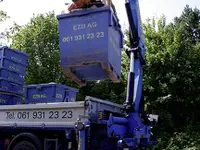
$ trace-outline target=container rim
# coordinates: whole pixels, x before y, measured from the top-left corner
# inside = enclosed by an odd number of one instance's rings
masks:
[[[0,59],[5,59],[17,64],[27,67],[28,65],[28,63],[24,64],[26,63],[21,63],[17,61],[11,60],[13,59],[8,58],[5,56],[0,56]]]
[[[63,19],[69,17],[79,16],[86,15],[93,13],[95,13],[105,11],[112,11],[111,7],[109,6],[103,6],[105,7],[100,7],[93,9],[95,8],[89,8],[84,10],[84,9],[79,11],[71,12],[73,13],[68,13],[57,15],[57,18],[58,20]]]
[[[23,86],[23,83],[17,82],[18,81],[13,81],[3,77],[0,77],[0,80],[3,80],[9,82],[9,83],[18,84],[22,86]]]
[[[50,85],[57,86],[67,88],[72,91],[77,92],[78,92],[80,91],[76,88],[75,88],[65,85],[59,83],[51,82],[49,83],[35,84],[24,85],[24,88],[34,88],[38,86],[45,87],[52,86]]]
[[[31,55],[16,49],[10,48],[7,46],[2,46],[4,47],[0,47],[0,50],[3,50],[8,49],[8,50],[16,52],[22,54],[26,56],[30,56]]]
[[[113,11],[111,7],[109,6],[103,6],[105,7],[100,7],[93,9],[95,8],[90,8],[83,10],[85,9],[77,11],[71,13],[67,13],[61,14],[56,16],[58,20],[60,20],[72,17],[81,16],[87,15],[99,12],[108,11],[112,12],[113,13],[113,17],[119,28],[119,31],[122,37],[122,40],[124,36],[122,31],[120,22],[119,21],[116,16],[115,16]]]

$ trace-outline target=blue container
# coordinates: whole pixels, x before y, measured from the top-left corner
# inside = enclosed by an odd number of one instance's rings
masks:
[[[95,8],[79,11],[74,12],[69,14],[62,14],[57,17],[59,21],[58,25],[59,33],[60,54],[61,60],[61,64],[67,76],[76,82],[81,82],[81,80],[89,81],[96,80],[109,79],[115,82],[119,82],[120,75],[121,71],[121,55],[123,44],[123,36],[120,25],[114,15],[110,7]]]
[[[0,77],[0,91],[4,90],[6,92],[14,93],[19,95],[23,95],[23,84],[21,84],[16,82],[12,82],[7,79]]]
[[[8,69],[0,69],[0,77],[1,77],[13,82],[17,82],[23,84],[24,84],[24,76],[21,75],[15,72],[7,70]]]
[[[26,104],[35,103],[45,103],[62,102],[74,102],[76,99],[76,95],[78,91],[77,89],[66,86],[61,84],[55,83],[51,83],[47,84],[43,84],[31,85],[24,86],[24,91],[25,102]]]
[[[4,69],[8,69],[9,70],[20,74],[21,75],[25,75],[26,67],[26,65],[18,63],[10,59],[4,57],[0,57],[0,68]]]
[[[5,47],[1,47],[0,50],[0,57],[4,57],[16,62],[26,65],[27,65],[28,58],[28,54],[25,53],[18,50],[8,48],[7,46],[3,46]]]
[[[13,105],[22,104],[22,97],[17,96],[9,94],[2,94],[1,90],[0,93],[0,105]]]

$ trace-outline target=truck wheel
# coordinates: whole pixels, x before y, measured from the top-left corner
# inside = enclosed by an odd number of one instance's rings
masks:
[[[31,143],[27,141],[21,141],[21,142],[15,145],[12,150],[37,150],[35,146]]]
[[[12,140],[8,148],[8,150],[43,150],[43,146],[42,141],[39,137],[31,133],[21,133],[17,135],[12,139]]]

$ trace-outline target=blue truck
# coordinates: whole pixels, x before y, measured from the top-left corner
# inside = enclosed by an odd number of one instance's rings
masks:
[[[24,85],[24,77],[28,58],[28,54],[6,47],[0,47],[0,54],[1,59],[0,76],[0,150],[133,150],[155,144],[155,140],[152,140],[151,131],[152,126],[151,121],[151,117],[145,113],[142,104],[143,99],[142,86],[142,67],[145,63],[144,55],[145,55],[144,37],[142,31],[138,0],[127,0],[125,3],[130,29],[130,47],[126,52],[130,59],[130,70],[128,74],[126,101],[120,105],[109,101],[87,96],[81,101],[76,101],[76,97],[78,89],[57,83],[53,83],[32,85]],[[94,81],[108,79],[116,83],[120,82],[121,62],[123,43],[123,35],[119,21],[113,12],[110,6],[105,7],[91,8],[83,10],[76,10],[69,14],[61,14],[57,16],[58,20],[61,65],[67,77],[79,85],[84,86],[90,81]]]

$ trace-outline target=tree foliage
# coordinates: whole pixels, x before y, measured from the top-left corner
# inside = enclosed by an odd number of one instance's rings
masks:
[[[0,11],[0,24],[5,21],[9,18],[10,18],[7,13],[1,10]]]
[[[17,49],[18,49],[29,54],[29,63],[26,72],[25,84],[38,84],[43,83],[56,82],[64,84],[68,83],[68,85],[71,84],[66,78],[60,66],[60,62],[59,43],[57,27],[57,20],[55,16],[54,12],[49,12],[51,13],[37,15],[32,17],[29,23],[28,23],[24,26],[21,27],[16,25],[12,28],[11,32],[8,33],[9,37],[12,41],[11,47]]]
[[[181,16],[174,19],[174,23],[166,24],[166,20],[164,16],[156,22],[155,19],[149,20],[147,22],[144,26],[146,41],[146,46],[148,50],[146,56],[146,61],[147,63],[144,69],[144,89],[147,112],[159,114],[161,118],[156,131],[158,135],[163,138],[161,144],[163,149],[184,149],[189,145],[188,149],[199,145],[194,138],[196,134],[191,135],[199,124],[199,120],[200,92],[200,82],[199,80],[200,76],[199,72],[200,68],[199,38],[200,30],[200,14],[198,9],[192,9],[187,5],[184,9]],[[187,139],[193,140],[193,143],[182,141],[187,141]],[[163,140],[168,143],[163,144]],[[195,148],[199,150],[199,147]]]
[[[0,11],[0,25],[8,19],[10,18],[7,13],[1,10]],[[0,34],[0,45],[5,45],[5,37],[3,32],[1,33]]]

